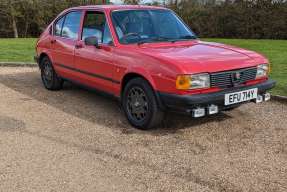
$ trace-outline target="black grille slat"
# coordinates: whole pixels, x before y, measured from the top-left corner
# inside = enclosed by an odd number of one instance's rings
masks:
[[[242,84],[248,81],[253,80],[256,78],[257,68],[248,68],[244,69],[230,71],[222,72],[215,73],[212,73],[210,77],[211,83],[211,87],[218,87],[223,88],[232,87],[235,85]],[[238,82],[233,81],[233,74],[237,72],[240,72],[241,76],[240,81]]]

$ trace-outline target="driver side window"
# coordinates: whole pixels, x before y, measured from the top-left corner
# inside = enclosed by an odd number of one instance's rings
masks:
[[[112,44],[112,39],[110,31],[108,24],[106,20],[105,14],[103,12],[99,12],[91,11],[89,12],[87,12],[84,20],[82,36],[82,40],[85,40],[85,38],[90,37],[97,37],[99,43],[106,44]]]

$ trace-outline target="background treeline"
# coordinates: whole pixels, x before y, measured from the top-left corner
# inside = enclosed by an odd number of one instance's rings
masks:
[[[102,0],[0,0],[0,37],[37,37],[41,32],[53,19],[57,15],[62,11],[67,8],[80,5],[94,4],[98,4],[102,3]]]
[[[160,5],[168,7],[176,11],[195,32],[201,37],[221,37],[230,38],[287,39],[287,0],[163,0]],[[69,7],[91,4],[100,4],[106,1],[102,0],[14,0],[0,0],[0,37],[37,37],[50,21],[63,10]],[[135,4],[141,3],[139,0],[125,0],[124,3]],[[155,2],[154,4],[160,4]]]
[[[273,39],[287,39],[287,0],[228,0],[224,1],[206,0],[204,1],[188,0],[177,3],[174,0],[172,7],[192,28],[198,34],[203,37],[214,37],[237,38]]]

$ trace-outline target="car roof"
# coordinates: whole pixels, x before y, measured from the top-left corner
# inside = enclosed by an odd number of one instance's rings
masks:
[[[88,6],[84,6],[74,7],[70,9],[93,9],[110,10],[120,10],[137,9],[159,9],[166,10],[166,8],[162,7],[155,6],[139,5],[86,5]]]

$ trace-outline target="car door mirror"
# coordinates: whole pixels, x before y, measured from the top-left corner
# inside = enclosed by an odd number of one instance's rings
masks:
[[[98,41],[98,38],[94,36],[89,37],[85,38],[84,43],[85,41],[85,45],[89,45],[94,46],[97,48],[100,48]]]

